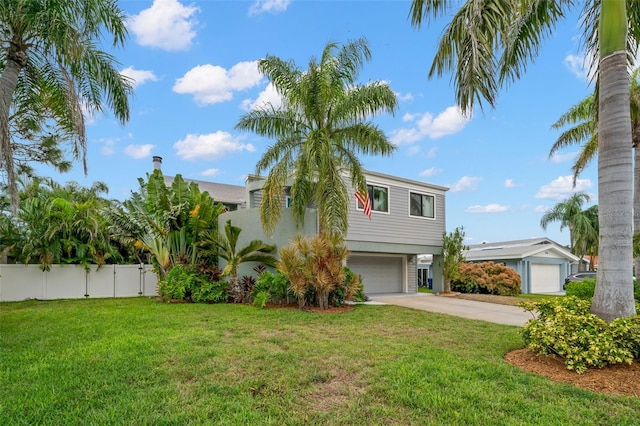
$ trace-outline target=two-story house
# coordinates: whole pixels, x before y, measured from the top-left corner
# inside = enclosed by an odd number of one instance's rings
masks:
[[[366,294],[399,293],[417,293],[418,269],[417,255],[430,253],[434,259],[432,269],[434,291],[442,290],[442,277],[438,265],[442,242],[442,236],[445,231],[445,193],[448,188],[365,170],[372,212],[371,219],[364,214],[363,207],[354,196],[349,206],[348,217],[349,228],[344,242],[351,253],[346,263],[352,270],[362,276]],[[244,198],[236,197],[246,203],[219,216],[220,227],[229,219],[243,230],[238,244],[242,245],[253,239],[259,239],[279,247],[287,246],[297,233],[309,236],[319,233],[317,211],[312,208],[307,209],[303,225],[296,225],[288,205],[290,201],[287,196],[283,197],[282,215],[273,235],[269,238],[263,233],[259,209],[265,177],[248,175],[244,189]],[[216,201],[224,201],[223,194],[216,189],[230,189],[225,185],[207,183],[199,188],[207,191]],[[250,269],[244,270],[240,269],[240,274],[250,273]]]

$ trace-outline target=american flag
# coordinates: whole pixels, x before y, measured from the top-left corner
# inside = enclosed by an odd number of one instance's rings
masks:
[[[367,192],[358,191],[355,194],[356,199],[363,205],[364,214],[368,216],[371,221],[372,216],[371,207],[371,202],[369,196]]]

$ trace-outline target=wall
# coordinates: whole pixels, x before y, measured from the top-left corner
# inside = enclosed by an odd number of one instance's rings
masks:
[[[389,213],[373,211],[371,221],[362,211],[357,209],[357,201],[354,195],[349,205],[349,229],[346,237],[347,241],[396,244],[422,246],[418,251],[407,251],[407,253],[427,253],[434,254],[439,253],[442,243],[442,236],[445,229],[445,193],[437,187],[431,187],[426,184],[422,185],[403,181],[395,181],[389,178],[373,177],[367,176],[367,183],[388,188],[389,206]],[[409,214],[409,192],[415,192],[429,194],[435,196],[435,218],[414,217]]]
[[[44,300],[65,299],[96,298],[150,296],[157,296],[157,277],[150,265],[120,265],[107,265],[97,270],[97,265],[92,265],[88,272],[80,265],[52,265],[50,271],[42,271],[38,265],[0,264],[0,302],[34,299]]]

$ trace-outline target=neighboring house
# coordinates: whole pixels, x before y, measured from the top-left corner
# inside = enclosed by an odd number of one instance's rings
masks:
[[[202,192],[207,192],[213,197],[215,201],[223,204],[228,211],[234,211],[240,209],[246,208],[246,201],[245,197],[246,193],[244,186],[215,183],[206,181],[183,178],[185,182],[192,182],[196,183]],[[162,158],[154,155],[153,160],[154,169],[161,170]],[[174,176],[164,176],[166,184],[169,185],[173,184]]]
[[[580,259],[563,246],[547,238],[535,238],[533,239],[519,240],[471,245],[465,255],[468,262],[477,262],[492,261],[496,263],[501,263],[517,271],[523,280],[521,289],[523,293],[548,293],[561,291],[565,277],[572,273],[572,265],[577,265]]]
[[[397,293],[417,293],[418,281],[418,255],[432,254],[436,265],[441,252],[442,236],[445,231],[445,193],[448,188],[369,171],[365,171],[370,197],[372,201],[372,220],[365,215],[362,207],[353,195],[348,214],[349,228],[344,242],[351,252],[346,265],[362,276],[366,294]],[[244,189],[244,198],[237,198],[246,200],[246,208],[232,209],[219,216],[220,227],[229,219],[242,229],[239,242],[240,246],[256,238],[279,247],[287,246],[297,233],[309,236],[316,235],[319,229],[316,209],[308,208],[303,225],[296,225],[289,208],[290,200],[285,192],[281,218],[272,237],[267,237],[263,232],[259,209],[265,177],[248,175]],[[217,202],[223,199],[217,191],[228,186],[203,182],[200,188],[207,191]],[[432,270],[434,292],[442,289],[442,276],[438,267],[434,266]],[[243,270],[241,265],[240,275],[250,273],[250,268]],[[351,195],[356,193],[350,188]]]

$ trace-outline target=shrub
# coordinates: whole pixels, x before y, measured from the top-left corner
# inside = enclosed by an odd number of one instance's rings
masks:
[[[469,262],[460,265],[458,279],[452,283],[452,290],[467,293],[476,293],[502,295],[516,295],[520,294],[521,288],[521,277],[516,271],[502,264],[490,262],[473,263]]]
[[[640,316],[617,319],[609,323],[589,312],[590,302],[571,296],[560,299],[533,303],[528,302],[518,305],[531,312],[538,312],[537,318],[528,321],[521,331],[526,345],[536,353],[544,355],[557,355],[564,358],[566,368],[581,373],[592,367],[601,367],[612,364],[631,363],[640,353]]]
[[[283,274],[266,271],[259,276],[252,290],[251,297],[255,302],[256,298],[261,292],[268,296],[262,305],[263,307],[268,301],[272,301],[275,303],[289,303],[289,300],[292,296],[289,289],[289,284],[286,278]],[[264,298],[263,294],[260,298]]]
[[[587,300],[590,301],[593,297],[595,290],[596,282],[596,278],[588,278],[581,281],[571,281],[565,285],[565,292],[567,296],[573,296],[583,300]]]
[[[227,292],[228,284],[225,280],[215,281],[209,281],[201,278],[199,286],[192,290],[192,301],[196,303],[219,303],[227,301],[228,296]]]
[[[217,276],[209,271],[202,273],[200,267],[196,268],[192,268],[186,265],[177,265],[168,271],[164,279],[158,283],[158,292],[164,302],[170,302],[173,300],[201,303],[215,303],[227,301],[227,282],[219,280],[215,281],[210,280],[210,277]]]
[[[580,281],[571,281],[565,285],[565,292],[567,296],[574,296],[581,299],[590,301],[593,297],[595,292],[596,282],[596,278],[590,278]],[[640,302],[640,287],[635,278],[633,282],[634,286],[634,297],[637,302]]]
[[[177,265],[169,270],[163,279],[158,284],[158,292],[164,302],[169,302],[173,300],[191,300],[191,289],[195,286],[193,282],[195,275],[191,273],[185,265]]]

